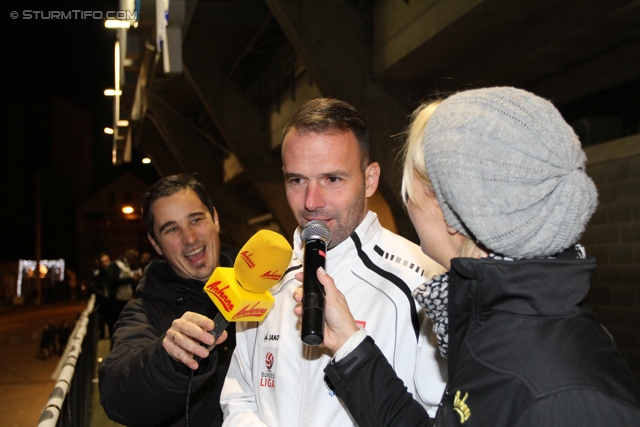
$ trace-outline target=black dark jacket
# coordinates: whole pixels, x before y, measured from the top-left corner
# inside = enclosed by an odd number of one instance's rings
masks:
[[[349,356],[334,365],[329,365],[325,371],[339,394],[360,426],[515,426],[637,426],[640,422],[640,389],[619,352],[591,309],[580,304],[588,291],[589,277],[596,264],[592,257],[585,260],[568,259],[506,261],[461,258],[453,260],[449,278],[449,382],[435,421],[429,419],[425,411],[411,397],[370,338],[355,351],[358,360]]]
[[[165,261],[152,261],[136,291],[136,299],[128,303],[122,312],[116,325],[113,350],[104,358],[99,367],[100,401],[110,419],[129,426],[183,426],[190,369],[172,359],[162,346],[162,341],[173,320],[179,318],[187,311],[197,312],[213,319],[218,311],[204,291],[202,282],[184,279],[177,276]],[[193,377],[189,407],[190,426],[221,426],[222,414],[219,404],[219,397],[235,342],[235,326],[231,322],[228,328],[229,338],[212,352],[208,359],[203,360]],[[223,246],[220,257],[220,266],[232,266],[238,250]]]

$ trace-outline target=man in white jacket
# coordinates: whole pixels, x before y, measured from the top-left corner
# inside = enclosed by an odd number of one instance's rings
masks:
[[[376,215],[367,209],[367,200],[376,191],[380,174],[379,163],[370,162],[368,131],[363,119],[353,106],[335,99],[320,98],[308,102],[294,115],[283,132],[282,156],[287,198],[300,227],[294,233],[294,253],[289,268],[279,283],[271,291],[277,301],[263,322],[237,323],[237,344],[221,395],[221,405],[224,412],[224,426],[305,426],[353,426],[354,422],[338,397],[325,385],[323,370],[331,358],[323,346],[307,346],[301,340],[292,292],[302,284],[294,278],[297,272],[302,271],[303,249],[299,230],[312,220],[323,220],[331,232],[325,268],[344,294],[357,321],[374,339],[416,400],[434,415],[445,385],[446,365],[436,352],[437,344],[426,315],[410,294],[413,290],[432,276],[442,272],[442,268],[423,254],[417,245],[383,228]]]

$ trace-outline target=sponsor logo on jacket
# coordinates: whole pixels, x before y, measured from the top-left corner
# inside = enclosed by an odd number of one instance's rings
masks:
[[[265,358],[265,364],[268,370],[272,370],[271,369],[273,366],[274,362],[274,358],[273,354],[274,353],[268,352]]]
[[[280,336],[279,334],[273,334],[265,333],[264,338],[264,342],[273,341],[278,341]]]
[[[275,362],[275,358],[272,352],[268,352],[265,357],[265,366],[267,370],[261,372],[260,381],[260,387],[275,388],[275,373],[271,371]]]
[[[460,394],[462,393],[458,389],[454,398],[453,407],[454,411],[459,415],[460,419],[460,423],[462,424],[470,418],[471,412],[469,408],[466,403],[468,396],[468,392],[466,392],[464,398],[460,399]]]

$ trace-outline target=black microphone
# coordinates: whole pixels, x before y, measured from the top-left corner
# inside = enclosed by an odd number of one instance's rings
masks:
[[[304,343],[311,346],[315,346],[322,343],[325,318],[324,314],[325,304],[325,293],[324,288],[317,278],[317,269],[325,266],[327,246],[331,240],[331,234],[325,222],[316,220],[310,222],[304,226],[301,232],[301,239],[304,245],[304,271],[303,288],[304,292],[301,337]]]

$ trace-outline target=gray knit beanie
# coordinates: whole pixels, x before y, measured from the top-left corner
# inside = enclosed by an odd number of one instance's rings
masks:
[[[463,234],[476,240],[489,249],[503,255],[518,258],[529,258],[556,254],[577,242],[597,204],[597,192],[595,186],[584,170],[586,158],[576,135],[550,102],[523,90],[507,87],[498,87],[466,91],[453,95],[437,106],[426,126],[423,143],[427,170],[447,223]]]

